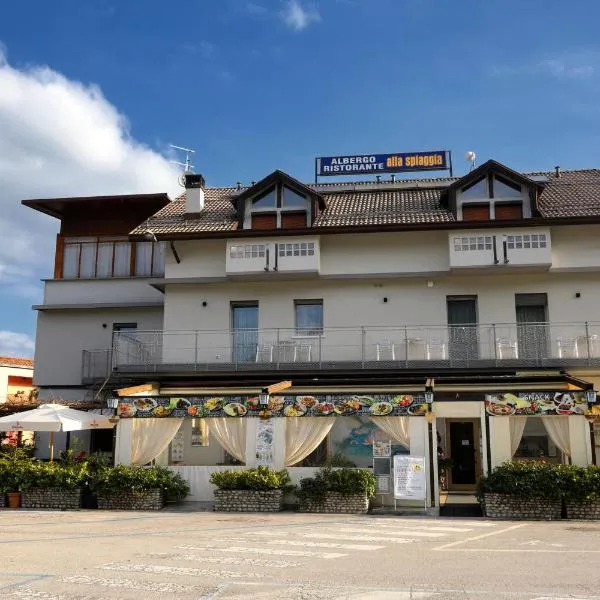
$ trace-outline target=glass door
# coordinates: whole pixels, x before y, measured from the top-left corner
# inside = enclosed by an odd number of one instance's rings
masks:
[[[256,358],[258,339],[258,303],[246,303],[244,304],[232,304],[231,308],[232,336],[233,340],[232,349],[232,358],[234,363],[245,362],[254,362]]]
[[[549,344],[548,339],[547,316],[547,301],[546,294],[516,294],[516,303],[517,335],[519,358],[539,361],[548,357]]]
[[[451,360],[466,361],[474,360],[479,358],[478,328],[477,325],[477,296],[457,296],[447,298],[447,309],[449,332],[449,355]]]
[[[447,423],[447,436],[451,466],[449,474],[449,490],[468,491],[475,489],[481,471],[479,455],[479,420],[467,420],[449,419]]]

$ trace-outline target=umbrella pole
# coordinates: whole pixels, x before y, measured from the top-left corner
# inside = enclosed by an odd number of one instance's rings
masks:
[[[50,432],[50,462],[53,462],[54,452],[54,431]]]

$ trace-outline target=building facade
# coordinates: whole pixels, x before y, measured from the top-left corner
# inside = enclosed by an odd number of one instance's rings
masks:
[[[241,462],[299,469],[297,476],[326,461],[373,467],[373,442],[391,440],[396,452],[423,458],[428,472],[427,502],[437,505],[440,457],[451,460],[443,485],[455,490],[472,490],[480,476],[504,460],[540,458],[584,464],[594,461],[595,443],[584,414],[595,399],[595,385],[600,375],[600,170],[523,174],[490,160],[464,177],[307,185],[278,170],[249,187],[207,188],[201,175],[187,174],[185,194],[171,203],[164,195],[24,201],[26,205],[61,219],[54,277],[46,281],[44,302],[38,309],[35,382],[42,397],[97,401],[121,390],[115,457],[122,462],[138,462],[150,457],[183,472],[193,483],[194,499],[209,499],[212,492],[206,481],[211,469]],[[151,433],[150,425],[161,418],[165,431]],[[140,451],[140,436],[156,440]],[[289,381],[287,389],[271,387]]]

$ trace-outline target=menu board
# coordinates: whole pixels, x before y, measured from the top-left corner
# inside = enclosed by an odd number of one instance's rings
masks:
[[[261,420],[257,422],[256,437],[256,458],[258,466],[273,466],[273,448],[274,424],[272,420]]]
[[[403,455],[394,455],[394,498],[399,499],[426,500],[427,487],[425,461],[425,457],[419,457]]]
[[[171,462],[176,463],[183,462],[184,458],[184,447],[185,449],[184,434],[183,427],[180,427],[176,434],[171,442]]]

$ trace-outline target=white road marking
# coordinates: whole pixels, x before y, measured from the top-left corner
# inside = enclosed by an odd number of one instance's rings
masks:
[[[386,523],[391,525],[396,524],[413,526],[420,524],[431,526],[434,523],[439,523],[448,524],[450,527],[456,525],[461,527],[482,528],[492,528],[497,527],[497,523],[486,521],[467,521],[460,519],[459,521],[445,518],[443,519],[404,519],[391,516],[393,517],[373,517],[367,520],[354,521],[355,524],[360,524]]]
[[[498,530],[484,534],[479,535],[470,537],[463,540],[452,542],[433,549],[439,551],[443,551],[450,548],[473,541],[508,532],[509,531],[527,526],[524,522],[523,524],[514,525],[504,529]]]
[[[125,579],[115,579],[99,578],[87,576],[72,576],[68,577],[62,577],[58,580],[63,583],[96,586],[112,588],[121,588],[144,591],[175,594],[192,593],[203,593],[200,588],[193,586],[188,586],[170,582],[160,582]]]
[[[265,543],[270,544],[276,544],[298,546],[332,548],[367,551],[377,550],[385,548],[385,546],[378,545],[358,544],[349,544],[329,542],[317,542],[294,540],[264,540]]]
[[[407,523],[403,525],[399,524],[375,523],[362,523],[359,525],[367,525],[374,528],[393,529],[403,531],[408,528],[426,531],[443,532],[451,532],[464,533],[473,531],[473,528],[461,527],[433,526],[423,526]]]
[[[96,568],[107,570],[133,572],[138,572],[158,574],[172,574],[185,575],[206,576],[218,578],[261,578],[264,576],[255,572],[247,573],[241,573],[232,571],[220,570],[213,570],[182,567],[176,567],[160,565],[136,564],[112,563],[107,563]]]
[[[277,568],[284,568],[297,567],[301,563],[286,561],[266,560],[253,558],[219,557],[200,555],[181,554],[175,555],[164,553],[153,553],[148,555],[149,558],[166,558],[172,560],[179,560],[194,561],[200,563],[204,563],[209,562],[223,564],[239,564]]]
[[[419,531],[412,529],[405,529],[407,530],[398,531],[397,535],[412,536],[417,537],[436,538],[443,537],[448,534],[442,533]],[[369,533],[367,534],[375,533],[381,535],[396,535],[396,533],[385,531],[376,531],[372,528],[348,527],[336,528],[336,531],[358,533]]]
[[[359,541],[373,541],[397,543],[411,543],[416,541],[414,539],[402,538],[390,538],[389,536],[383,537],[379,536],[359,535],[354,535],[318,533],[310,533],[306,534],[301,534],[301,537],[307,538],[320,539],[346,540]]]
[[[221,552],[229,553],[234,552],[274,555],[281,555],[305,557],[313,557],[325,559],[339,558],[349,556],[344,553],[332,553],[316,552],[293,550],[275,549],[260,547],[256,547],[234,546],[226,548],[222,548],[211,545],[206,545],[201,547],[186,545],[181,545],[174,548],[181,549],[198,551]]]

